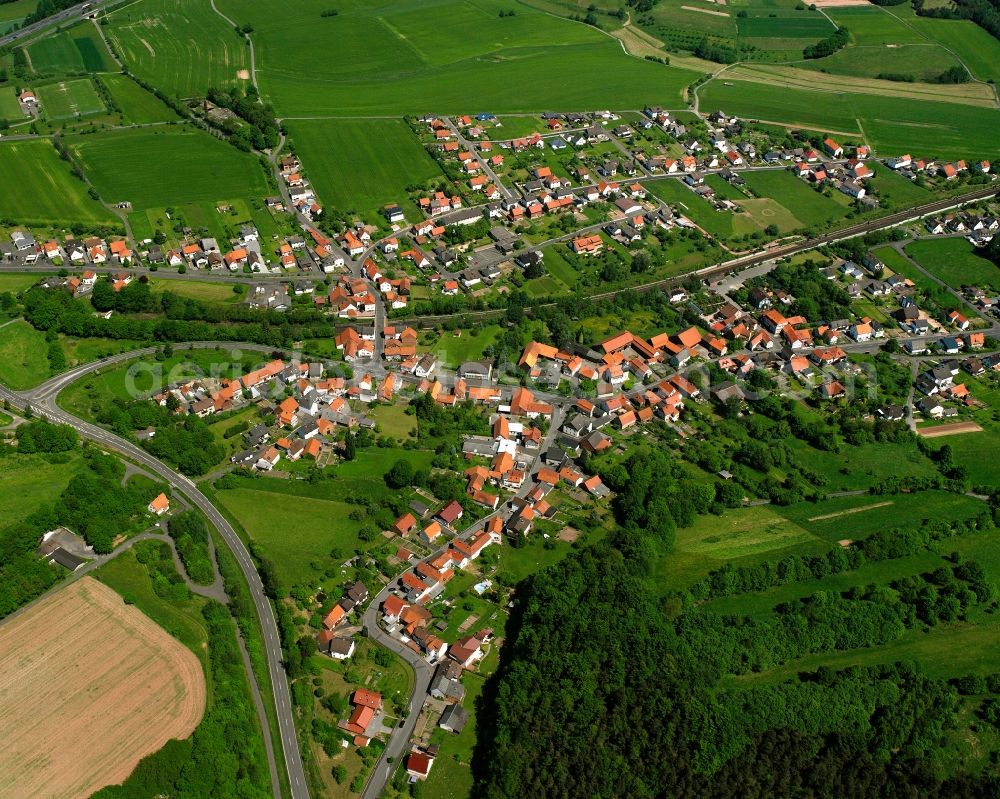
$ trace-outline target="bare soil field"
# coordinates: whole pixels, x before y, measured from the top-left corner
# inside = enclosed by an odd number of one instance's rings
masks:
[[[977,432],[981,432],[983,428],[975,422],[954,422],[916,430],[919,435],[926,438],[933,438],[965,433]]]
[[[172,738],[185,739],[201,720],[206,700],[205,678],[198,657],[134,607],[125,605],[119,594],[97,581],[85,576],[0,626],[0,775],[0,796],[4,799],[45,798],[84,799],[102,787],[124,781],[142,757],[156,751]]]

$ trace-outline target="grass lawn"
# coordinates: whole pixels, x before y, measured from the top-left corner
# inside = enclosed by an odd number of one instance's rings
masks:
[[[14,86],[7,85],[0,88],[0,117],[13,123],[25,118],[18,101]]]
[[[200,610],[208,600],[194,595],[185,600],[163,600],[154,593],[148,569],[136,559],[135,550],[147,547],[160,546],[160,542],[140,542],[136,547],[123,553],[95,571],[92,575],[120,594],[127,603],[133,604],[169,633],[195,652],[202,661],[204,667],[208,670],[207,633]],[[210,691],[212,684],[210,680],[206,682]]]
[[[6,292],[19,293],[35,285],[43,276],[31,274],[5,273],[0,275],[0,292]]]
[[[416,207],[407,202],[406,187],[443,176],[441,170],[403,120],[324,120],[293,122],[289,124],[289,134],[321,201],[343,210],[354,210],[374,216],[386,204],[395,202],[403,206],[412,222],[421,218]]]
[[[108,15],[110,23],[104,30],[133,73],[170,94],[183,98],[203,95],[208,87],[227,87],[240,82],[238,71],[249,69],[249,54],[245,42],[221,16],[215,12],[211,4],[192,0],[140,0],[124,6]],[[275,14],[276,20],[285,14]]]
[[[0,192],[0,216],[28,225],[63,224],[77,222],[88,224],[108,224],[114,221],[112,214],[88,195],[85,185],[71,175],[69,165],[61,160],[52,144],[44,139],[12,142],[0,141],[0,172],[6,186],[18,186],[20,190]]]
[[[3,459],[0,471],[0,518],[7,520],[5,524],[20,520],[34,512],[44,505],[53,501],[67,486],[80,467],[82,458],[73,451],[65,456],[22,455],[15,453]]]
[[[771,198],[786,208],[791,209],[790,213],[806,227],[828,224],[844,217],[848,209],[835,198],[825,196],[786,170],[768,170],[745,173],[747,184],[758,196]]]
[[[350,503],[349,499],[365,496],[371,498],[390,493],[382,478],[397,460],[404,458],[420,468],[428,466],[434,453],[413,450],[372,448],[360,451],[354,461],[341,463],[336,467],[335,478],[314,485],[301,480],[274,478],[242,479],[238,488],[214,492],[218,501],[243,527],[249,536],[274,560],[279,578],[284,585],[311,584],[327,569],[331,550],[337,548],[346,558],[350,553],[382,543],[380,537],[367,544],[358,539],[357,532],[368,519],[364,506]],[[353,511],[361,511],[359,520],[348,518]]]
[[[482,359],[486,349],[496,341],[502,331],[499,325],[486,325],[481,327],[475,326],[462,330],[460,336],[456,336],[453,331],[444,331],[436,343],[428,349],[432,352],[449,368],[458,368],[463,362]]]
[[[469,672],[464,675],[462,680],[466,693],[462,705],[469,713],[469,721],[460,733],[456,735],[437,728],[434,732],[431,740],[441,747],[433,768],[426,782],[425,795],[443,799],[466,799],[470,796],[473,780],[470,765],[472,754],[476,741],[476,704],[482,692],[485,681],[484,677],[477,673]]]
[[[38,89],[39,100],[47,118],[54,121],[77,118],[106,112],[106,108],[97,93],[91,79],[82,78],[45,85]]]
[[[306,582],[320,572],[312,566],[312,561],[326,561],[335,546],[348,554],[360,545],[356,533],[364,522],[348,519],[349,513],[359,507],[348,503],[279,494],[267,490],[268,484],[280,480],[260,479],[261,488],[218,491],[217,496],[222,504],[240,523],[249,535],[274,562],[278,576],[286,586]]]
[[[907,76],[914,80],[932,82],[946,70],[960,65],[959,60],[942,46],[923,42],[919,44],[882,46],[878,45],[850,46],[826,58],[805,61],[799,66],[832,73],[865,78],[877,78],[887,75]]]
[[[37,41],[27,48],[34,70],[42,75],[52,73],[111,72],[118,68],[98,32],[92,23],[88,21]]]
[[[0,332],[0,382],[15,390],[32,388],[51,376],[47,354],[48,347],[44,333],[37,331],[26,322],[19,320],[5,326]]]
[[[758,229],[749,214],[734,214],[730,212],[718,211],[707,201],[693,192],[678,179],[669,178],[662,180],[650,181],[645,185],[651,192],[673,206],[683,215],[715,237],[725,239],[753,231]]]
[[[473,4],[456,0],[430,0],[417,7],[402,0],[375,5],[354,1],[338,6],[339,16],[321,18],[322,9],[310,0],[286,0],[279,15],[267,0],[218,0],[220,10],[239,24],[252,24],[261,91],[283,117],[388,115],[395,117],[409,113],[469,113],[484,109],[498,114],[540,111],[549,108],[604,108],[612,98],[621,107],[638,108],[650,101],[678,108],[682,89],[696,77],[696,73],[626,56],[619,42],[591,28],[518,4],[515,15],[501,18],[499,12],[511,8],[500,0],[479,0]],[[307,70],[302,68],[301,53],[326,52],[331,41],[337,41],[337,58],[314,59]]]
[[[60,336],[60,341],[69,366],[74,366],[142,347],[144,342],[128,340],[97,338],[80,338]]]
[[[135,210],[203,201],[214,202],[236,198],[262,196],[268,192],[263,172],[257,159],[205,133],[189,127],[104,132],[83,136],[67,137],[67,141],[81,165],[105,200],[109,202],[130,201]]]
[[[109,74],[100,78],[106,84],[113,98],[120,108],[125,117],[134,124],[141,124],[162,121],[170,121],[178,118],[175,112],[160,100],[127,76],[118,74]]]
[[[399,403],[391,405],[379,405],[374,410],[373,415],[382,434],[389,436],[401,441],[409,440],[411,431],[416,430],[417,424],[415,415],[407,415],[405,405]]]
[[[960,289],[962,285],[977,285],[991,288],[995,291],[1000,291],[1000,269],[986,258],[978,254],[972,245],[964,239],[957,238],[917,240],[905,247],[905,252],[924,268],[953,288]]]
[[[239,302],[245,295],[234,293],[232,285],[204,281],[190,280],[163,279],[151,278],[149,284],[152,291],[156,293],[170,292],[179,296],[211,303],[224,304],[233,304]]]
[[[892,170],[875,161],[871,161],[875,175],[868,183],[877,194],[883,207],[892,208],[900,208],[923,204],[932,200],[934,196],[930,191],[901,176]]]
[[[957,461],[965,465],[974,484],[1000,488],[1000,460],[996,456],[1000,442],[1000,427],[997,423],[983,424],[985,431],[948,436],[939,440],[943,444],[947,444],[951,447]]]

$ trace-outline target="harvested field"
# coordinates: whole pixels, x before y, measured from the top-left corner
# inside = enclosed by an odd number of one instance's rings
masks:
[[[0,771],[4,776],[0,797],[84,799],[106,785],[121,783],[132,771],[140,759],[161,748],[169,739],[188,737],[202,718],[206,699],[205,677],[197,657],[136,608],[125,604],[115,591],[87,576],[71,584],[0,627],[0,740],[5,741],[0,757]]]
[[[934,438],[965,433],[980,432],[984,429],[979,424],[972,422],[955,422],[924,428],[917,428],[917,434],[925,438]]]

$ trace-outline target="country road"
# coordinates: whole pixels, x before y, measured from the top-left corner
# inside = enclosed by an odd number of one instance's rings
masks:
[[[75,368],[31,391],[14,392],[0,385],[0,399],[9,400],[18,410],[30,405],[36,413],[56,422],[73,426],[81,436],[122,454],[145,467],[167,483],[203,513],[218,531],[234,555],[247,582],[260,621],[269,674],[273,689],[281,744],[293,799],[308,799],[309,792],[299,748],[288,681],[283,667],[281,643],[272,606],[264,591],[261,579],[246,547],[230,524],[191,480],[128,441],[104,429],[75,417],[60,408],[56,401],[59,392],[68,384],[91,372],[104,368],[112,363],[134,359],[138,355],[150,355],[156,350],[150,347]],[[204,342],[191,345],[196,348],[232,347],[232,343]],[[251,345],[240,346],[269,352],[272,348]],[[262,734],[269,735],[266,725]]]

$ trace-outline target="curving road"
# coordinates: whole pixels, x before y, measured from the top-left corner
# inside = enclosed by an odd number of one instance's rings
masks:
[[[281,643],[272,606],[264,592],[260,577],[246,547],[230,524],[189,478],[185,477],[137,446],[107,430],[84,421],[61,409],[55,402],[59,392],[74,380],[112,364],[155,353],[156,347],[148,347],[75,368],[29,391],[15,392],[0,385],[0,397],[20,409],[29,404],[38,414],[56,422],[73,426],[81,436],[122,454],[143,466],[169,484],[172,489],[182,494],[210,520],[234,555],[247,582],[261,624],[266,659],[273,690],[281,743],[293,799],[308,799],[309,792],[299,748],[288,681],[283,667]],[[233,347],[232,342],[197,342],[187,348]],[[269,352],[274,348],[244,344],[241,348]],[[269,735],[266,725],[262,734]]]
[[[86,10],[87,14],[97,11],[100,7],[110,4],[113,0],[91,0],[91,2],[78,4],[48,17],[40,21],[0,37],[0,46],[4,46],[24,38],[28,38],[37,33],[49,27],[70,19],[77,19],[82,17],[84,13],[84,5],[89,6]]]

